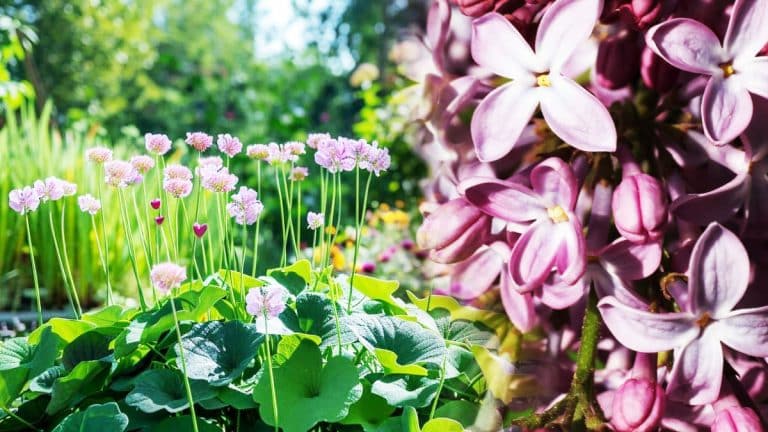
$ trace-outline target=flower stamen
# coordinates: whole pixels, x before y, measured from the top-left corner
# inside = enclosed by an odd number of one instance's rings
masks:
[[[537,75],[536,80],[538,86],[541,87],[551,87],[551,81],[550,77],[548,73],[545,73]]]
[[[547,213],[549,217],[554,223],[558,223],[565,222],[569,221],[569,217],[565,211],[561,206],[557,205],[558,206],[551,207],[547,209]]]
[[[708,313],[704,312],[695,323],[702,329],[706,328],[713,321],[711,317]]]
[[[727,62],[719,65],[719,66],[723,72],[724,76],[724,78],[728,78],[729,77],[735,73],[735,70],[731,62]]]

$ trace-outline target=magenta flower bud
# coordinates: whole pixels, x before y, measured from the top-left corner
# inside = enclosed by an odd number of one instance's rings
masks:
[[[410,239],[404,239],[401,243],[401,247],[405,250],[409,251],[413,249],[415,245],[413,241]]]
[[[615,224],[619,232],[632,243],[644,243],[661,239],[667,216],[667,198],[663,187],[657,179],[649,175],[639,172],[624,175],[624,178],[614,191],[612,205]]]
[[[161,200],[158,198],[156,198],[150,201],[150,203],[151,207],[156,210],[158,210],[161,206]]]
[[[373,273],[376,269],[376,264],[372,262],[364,262],[361,266],[360,270],[364,273]]]
[[[451,263],[461,261],[471,256],[478,247],[484,243],[490,233],[491,223],[491,218],[472,205],[463,198],[457,198],[446,203],[437,208],[434,212],[427,216],[417,232],[417,243],[421,249],[433,249],[431,256],[433,260],[442,263]]]
[[[763,430],[759,419],[753,410],[749,408],[738,406],[732,406],[717,413],[714,421],[711,427],[711,432],[759,432]]]
[[[677,81],[679,76],[679,70],[673,67],[647,47],[645,47],[642,52],[640,60],[640,71],[643,82],[647,87],[661,93],[665,93],[671,90]]]
[[[204,223],[202,224],[196,222],[196,223],[193,224],[193,229],[194,233],[198,238],[202,238],[202,236],[206,233],[208,226],[208,225]]]
[[[663,415],[665,402],[665,391],[660,385],[647,379],[640,379],[630,378],[615,392],[613,403],[613,415],[611,423],[617,431],[622,432],[636,431],[638,432],[656,430],[660,423]]]
[[[639,66],[641,49],[638,40],[637,33],[629,30],[622,30],[617,34],[609,37],[599,44],[596,67],[597,84],[608,89],[618,89],[626,86],[636,78]]]
[[[605,3],[604,13],[601,19],[604,22],[609,23],[619,19],[628,25],[640,30],[645,30],[667,14],[675,6],[675,1],[667,0],[610,0]]]
[[[163,224],[165,217],[161,215],[156,217],[155,216],[155,221],[158,226],[160,226]]]

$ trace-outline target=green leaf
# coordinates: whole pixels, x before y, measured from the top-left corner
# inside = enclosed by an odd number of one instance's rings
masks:
[[[430,314],[434,317],[438,328],[445,339],[469,345],[485,345],[490,341],[493,336],[493,331],[480,322],[473,322],[461,319],[455,320],[451,320],[449,311],[442,308],[430,309]]]
[[[403,430],[409,432],[421,432],[417,410],[412,407],[406,407],[401,418],[401,422]]]
[[[154,369],[145,371],[134,379],[134,389],[125,397],[126,404],[146,413],[152,413],[164,410],[169,413],[176,413],[189,408],[183,377],[179,372],[169,369]],[[216,390],[210,387],[207,382],[191,380],[190,383],[193,399],[196,403],[216,396]]]
[[[256,287],[264,286],[265,282],[245,274],[235,271],[223,269],[218,272],[219,277],[227,284],[232,286],[239,291],[241,284],[243,285],[243,289],[247,291],[248,289]]]
[[[508,325],[509,321],[505,314],[476,308],[469,306],[462,305],[454,298],[449,296],[433,295],[429,298],[425,298],[421,299],[408,290],[406,293],[413,304],[426,311],[427,303],[430,305],[430,310],[439,308],[447,310],[450,314],[451,320],[464,320],[472,322],[480,322],[489,328],[494,329],[503,326]]]
[[[29,363],[30,371],[30,376],[33,377],[42,373],[54,364],[59,354],[58,341],[59,340],[58,336],[54,335],[51,329],[48,328],[42,331],[38,344],[34,348],[34,353],[32,361]]]
[[[445,418],[434,418],[426,423],[423,428],[421,432],[463,432],[464,428],[462,424],[454,420]]]
[[[297,295],[304,291],[311,280],[311,266],[308,260],[304,259],[286,267],[273,269],[267,271],[267,276],[286,288],[292,295]]]
[[[104,404],[100,404],[90,405],[87,409],[68,415],[52,432],[71,432],[100,431],[121,432],[125,431],[129,423],[128,416],[122,413],[116,402],[111,402]]]
[[[313,342],[303,340],[288,361],[274,371],[274,380],[276,388],[279,426],[286,432],[305,432],[321,421],[336,422],[347,416],[350,405],[360,399],[363,390],[358,377],[357,368],[349,359],[342,357],[332,357],[324,366],[320,350]],[[259,373],[260,378],[253,392],[253,399],[260,404],[259,412],[263,420],[268,424],[275,425],[268,372],[264,367]]]
[[[425,368],[416,364],[412,364],[402,365],[397,362],[398,356],[396,353],[382,348],[375,348],[374,351],[376,357],[387,374],[399,374],[410,375],[427,376],[429,372]]]
[[[436,409],[435,414],[438,417],[449,418],[457,421],[466,428],[474,425],[479,411],[479,406],[471,402],[464,400],[452,400],[441,405]]]
[[[56,380],[53,385],[51,393],[51,400],[46,410],[48,414],[52,415],[62,410],[73,406],[92,394],[100,390],[104,385],[109,372],[109,363],[101,361],[95,360],[93,361],[84,361],[77,364],[70,373]]]
[[[377,395],[385,399],[390,406],[401,407],[411,406],[417,408],[425,407],[430,404],[436,394],[439,383],[437,379],[410,375],[404,376],[388,375],[374,382],[372,386],[372,393]]]
[[[30,390],[35,392],[48,394],[52,392],[53,386],[55,381],[67,373],[66,369],[61,365],[57,365],[51,367],[32,379],[29,386]]]
[[[298,317],[300,328],[302,332],[318,336],[321,338],[320,348],[324,349],[329,346],[337,346],[338,340],[336,329],[336,322],[333,309],[334,303],[326,296],[319,293],[305,292],[296,297],[296,310]],[[339,323],[341,335],[341,344],[348,344],[356,340],[355,335],[348,330],[341,318],[346,315],[344,308],[336,304],[336,309],[339,316]]]
[[[24,337],[15,337],[7,340],[0,345],[0,371],[10,369],[14,369],[24,364],[31,362],[33,357],[33,349]]]
[[[306,339],[311,341],[317,345],[321,344],[321,340],[318,336],[299,333],[295,333],[290,335],[281,337],[276,351],[273,355],[273,364],[278,366],[284,363],[292,356],[294,351],[298,348],[302,341]]]
[[[62,363],[67,370],[71,370],[79,363],[84,361],[99,360],[108,357],[111,353],[110,347],[111,337],[100,332],[98,328],[87,332],[80,335],[64,348],[62,356]]]
[[[263,340],[263,335],[257,332],[255,325],[234,321],[225,322],[213,321],[195,325],[182,339],[181,347],[184,351],[184,356],[187,363],[186,367],[188,378],[206,381],[215,386],[222,386],[228,384],[240,376],[256,355],[259,347]],[[177,354],[177,365],[183,370],[179,353],[180,345],[174,346]]]
[[[512,401],[516,391],[511,385],[514,378],[515,367],[507,358],[493,354],[486,348],[482,346],[473,346],[472,351],[478,364],[482,370],[488,389],[494,397],[508,404]]]
[[[53,333],[59,337],[60,341],[59,343],[61,347],[71,342],[77,337],[87,331],[96,327],[96,325],[85,321],[81,321],[59,318],[53,318],[31,333],[28,337],[28,342],[33,345],[39,343],[46,328],[50,328]]]
[[[379,396],[375,395],[371,392],[371,385],[364,382],[363,393],[359,400],[350,406],[348,415],[344,419],[340,421],[341,424],[350,425],[361,425],[364,430],[369,430],[374,429],[388,418],[396,409],[388,404],[386,400]]]
[[[193,426],[192,417],[188,415],[183,416],[169,417],[158,424],[148,429],[148,432],[187,432],[193,430]],[[197,421],[199,432],[221,432],[221,429],[205,419],[198,417]]]
[[[399,288],[399,282],[395,280],[384,280],[371,277],[366,275],[356,274],[353,283],[354,288],[372,300],[380,301],[390,306],[393,314],[404,315],[407,313],[404,302],[396,298],[392,294]]]
[[[8,407],[12,402],[18,398],[27,380],[29,369],[26,367],[17,367],[17,368],[5,370],[0,373],[0,407]]]
[[[82,320],[92,323],[99,327],[113,326],[125,318],[123,316],[123,307],[119,305],[111,305],[94,312],[83,314]]]
[[[231,406],[236,409],[241,410],[255,409],[257,406],[251,394],[240,389],[232,385],[220,388],[217,395],[218,399],[227,405]]]

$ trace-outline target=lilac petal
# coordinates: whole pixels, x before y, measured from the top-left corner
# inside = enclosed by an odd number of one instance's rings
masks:
[[[588,286],[583,278],[578,279],[575,283],[569,284],[556,274],[552,274],[543,285],[541,291],[541,302],[553,309],[559,310],[567,308],[573,305],[583,298],[588,289]]]
[[[471,133],[478,159],[485,162],[490,162],[500,159],[509,153],[515,146],[534,113],[539,102],[538,95],[534,88],[524,83],[512,82],[495,89],[483,99],[475,111],[471,121]]]
[[[692,252],[688,271],[689,283],[689,297],[691,301],[692,311],[696,314],[707,312],[715,319],[725,316],[738,302],[743,296],[748,286],[750,269],[749,258],[745,249],[738,237],[717,223],[711,223],[697,241]]]
[[[619,302],[623,304],[639,310],[647,310],[648,304],[642,299],[636,295],[627,281],[620,278],[616,275],[607,271],[599,265],[593,264],[589,264],[587,267],[585,278],[589,278],[594,286],[599,298],[611,296],[616,298]]]
[[[673,399],[686,401],[694,406],[713,402],[718,398],[722,381],[723,363],[723,355],[722,348],[717,332],[707,328],[700,337],[696,339],[682,349],[675,350],[675,362],[670,375],[667,393]]]
[[[493,284],[501,271],[505,266],[502,257],[491,247],[480,250],[464,261],[457,264],[453,271],[450,283],[450,295],[463,300],[470,300],[478,297],[488,290]]]
[[[761,96],[764,98],[768,98],[768,57],[761,56],[750,60],[747,66],[740,71],[739,78],[742,82],[744,87],[751,93]],[[765,27],[768,28],[768,23]]]
[[[510,258],[509,267],[512,280],[523,292],[534,289],[542,284],[552,270],[560,244],[559,239],[555,238],[553,223],[546,218],[538,221],[531,225],[515,244]]]
[[[459,186],[459,190],[469,202],[487,214],[504,220],[522,223],[538,219],[546,215],[546,209],[541,201],[540,197],[527,188],[517,183],[508,181],[476,177],[462,182]]]
[[[539,87],[541,109],[545,120],[554,133],[564,141],[577,149],[590,152],[613,152],[616,148],[616,132],[614,123],[607,109],[597,98],[582,87],[568,78],[550,73],[551,88]]]
[[[590,253],[596,252],[606,244],[608,240],[608,232],[611,227],[610,218],[611,220],[612,187],[599,181],[595,186],[586,238],[587,251]]]
[[[726,221],[736,213],[744,204],[745,198],[749,191],[746,187],[748,174],[739,174],[726,184],[709,192],[698,194],[690,194],[679,198],[670,205],[670,211],[683,220],[700,224],[704,224],[714,221]]]
[[[620,277],[630,280],[637,280],[645,278],[651,275],[659,266],[662,255],[662,248],[660,242],[654,242],[642,244],[633,243],[626,239],[620,238],[604,248],[599,253],[600,261],[603,266],[611,272],[616,274]]]
[[[654,52],[676,68],[693,73],[701,73],[710,75],[718,72],[719,66],[725,59],[724,51],[718,38],[710,28],[699,22],[688,18],[677,18],[669,20],[650,29],[646,35],[646,43]]]
[[[723,343],[737,351],[751,356],[760,357],[768,357],[768,306],[758,308],[746,309],[734,311],[722,319],[711,324],[712,329],[717,331],[719,336]]]
[[[451,7],[446,0],[438,0],[433,2],[429,10],[427,21],[427,37],[435,65],[441,72],[444,72],[445,63],[444,59],[445,45],[449,32],[451,16]]]
[[[535,44],[537,54],[553,71],[558,72],[569,59],[575,50],[590,37],[596,21],[602,9],[602,1],[596,0],[559,0],[549,7],[542,18],[537,32]]]
[[[714,77],[707,84],[702,98],[701,113],[704,131],[708,138],[717,144],[723,144],[731,141],[744,131],[752,118],[753,108],[751,96],[743,84],[742,80],[733,77],[725,79]]]
[[[526,77],[531,80],[534,72],[543,72],[544,70],[530,46],[520,33],[508,20],[498,13],[489,13],[473,21],[472,27],[471,48],[472,57],[480,66],[498,75],[505,77],[519,79]]]
[[[766,157],[768,153],[768,124],[765,120],[768,116],[768,99],[757,97],[752,99],[754,111],[752,121],[742,136],[742,139],[745,143],[745,147],[746,159],[750,161],[758,161]]]
[[[639,352],[653,353],[670,350],[674,348],[684,346],[696,338],[700,330],[695,324],[693,316],[687,313],[667,313],[661,314],[642,311],[623,304],[616,297],[605,297],[599,302],[598,306],[604,321],[614,336],[622,345]]]
[[[551,157],[541,162],[531,171],[530,178],[533,191],[540,195],[549,206],[559,205],[568,210],[573,210],[575,206],[578,195],[578,185],[575,177],[570,165],[565,162],[561,159],[555,157]]]
[[[563,280],[567,284],[573,284],[580,279],[585,270],[586,262],[586,247],[581,224],[576,220],[575,216],[571,214],[571,221],[556,224],[554,228],[560,244],[555,262],[558,272]]]
[[[531,293],[519,293],[513,286],[511,279],[507,270],[502,270],[500,291],[503,306],[510,320],[516,328],[522,332],[529,332],[537,323],[537,316],[535,312],[533,299]]]
[[[768,2],[761,0],[737,0],[732,10],[730,19],[724,42],[724,46],[730,57],[739,58],[752,57],[756,55],[768,41]]]
[[[455,263],[467,259],[481,246],[486,242],[490,229],[490,218],[484,217],[480,217],[473,224],[468,227],[466,231],[449,244],[441,248],[430,251],[430,259],[439,263]]]
[[[688,289],[688,283],[684,278],[674,277],[667,280],[666,279],[664,288],[674,300],[681,310],[681,311],[693,314],[691,307]]]

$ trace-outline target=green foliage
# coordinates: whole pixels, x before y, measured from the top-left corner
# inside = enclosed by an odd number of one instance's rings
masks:
[[[53,431],[58,432],[106,431],[118,432],[122,432],[126,430],[129,421],[127,416],[121,412],[115,401],[101,405],[97,404],[91,405],[85,410],[71,414],[64,419]]]

